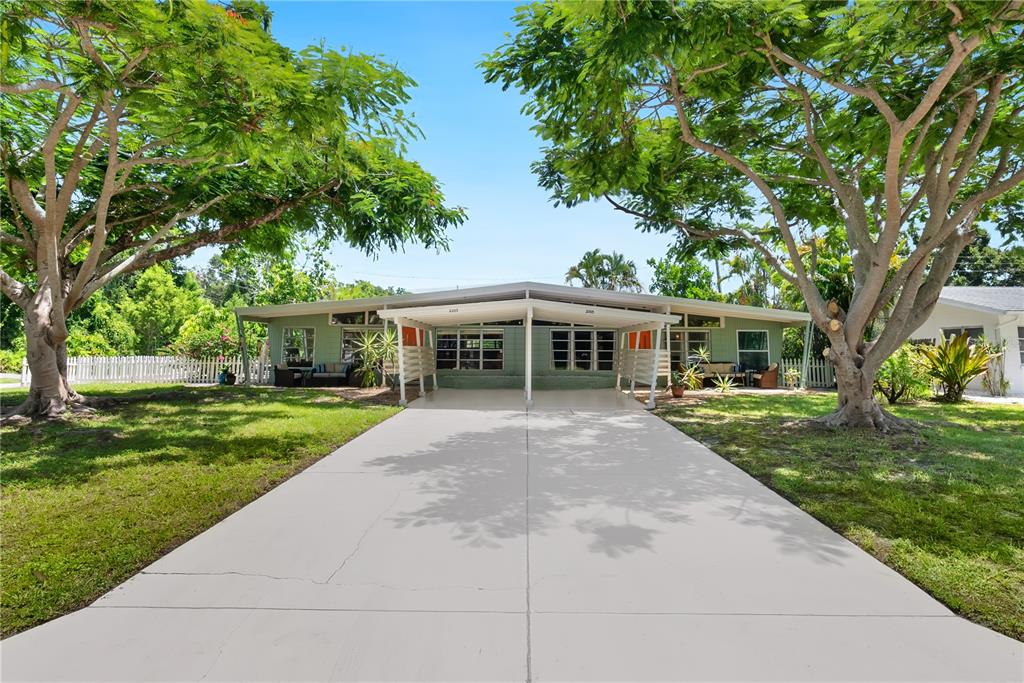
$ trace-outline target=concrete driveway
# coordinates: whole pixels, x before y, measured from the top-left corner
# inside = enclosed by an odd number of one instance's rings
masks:
[[[1024,671],[1024,645],[956,617],[920,590],[701,445],[614,392],[538,392],[534,409],[524,412],[521,391],[440,391],[368,432],[160,560],[87,608],[4,641],[2,680],[23,680],[685,680],[1020,680]]]

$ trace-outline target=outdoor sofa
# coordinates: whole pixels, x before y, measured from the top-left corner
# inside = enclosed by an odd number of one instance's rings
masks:
[[[310,386],[336,386],[347,385],[352,367],[352,364],[347,362],[338,362],[336,363],[330,363],[314,365],[310,377]]]
[[[725,377],[731,377],[736,380],[745,381],[745,373],[737,371],[737,367],[734,363],[726,362],[710,362],[700,364],[704,380],[704,386],[712,386],[715,378],[718,376]]]
[[[313,365],[289,366],[280,363],[274,367],[274,385],[280,387],[309,386],[340,386],[347,385],[353,364],[346,362],[339,362]]]

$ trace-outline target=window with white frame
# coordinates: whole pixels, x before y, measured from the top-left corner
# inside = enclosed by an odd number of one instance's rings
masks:
[[[443,330],[437,333],[436,365],[438,369],[461,370],[503,370],[503,330],[476,329]]]
[[[1024,366],[1024,327],[1017,327],[1018,343],[1020,358],[1021,365]]]
[[[670,330],[669,338],[672,367],[676,369],[683,365],[699,362],[702,350],[710,361],[711,355],[711,339],[710,332],[705,330],[689,330],[674,328]]]
[[[282,344],[282,363],[289,365],[311,365],[313,360],[315,337],[315,329],[311,327],[287,327],[283,329]]]
[[[601,330],[574,328],[563,329],[551,329],[551,368],[556,369],[568,369],[584,371],[614,371],[615,332],[611,330]]]
[[[723,318],[720,316],[716,316],[688,313],[685,317],[685,323],[684,327],[689,328],[719,328],[723,327]]]
[[[737,362],[741,370],[761,370],[767,368],[770,362],[769,357],[769,342],[767,330],[739,330],[737,334]]]
[[[367,311],[356,311],[354,312],[336,313],[332,313],[330,317],[331,324],[336,325],[362,325],[366,324]]]
[[[942,328],[942,335],[944,339],[949,339],[957,336],[968,335],[969,343],[973,344],[980,340],[984,335],[984,331],[983,327],[977,326],[964,327]]]

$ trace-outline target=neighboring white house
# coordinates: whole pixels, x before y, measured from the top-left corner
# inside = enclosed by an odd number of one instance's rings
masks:
[[[911,337],[912,341],[927,341],[935,344],[940,338],[967,332],[972,338],[983,337],[997,343],[1005,340],[1005,377],[1009,382],[1009,395],[1024,396],[1024,287],[970,287],[948,286],[943,288],[938,302],[931,316]],[[982,390],[980,378],[969,386],[974,390]]]

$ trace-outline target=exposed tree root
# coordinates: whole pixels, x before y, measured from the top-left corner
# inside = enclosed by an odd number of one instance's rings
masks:
[[[873,399],[860,402],[852,401],[839,407],[836,411],[820,417],[809,419],[807,423],[813,426],[833,430],[855,427],[871,429],[880,433],[887,434],[918,431],[920,425],[916,421],[900,418],[885,410]]]
[[[91,401],[77,392],[72,391],[66,397],[56,396],[43,396],[37,391],[31,391],[25,401],[9,410],[4,412],[0,418],[0,425],[6,426],[23,424],[36,420],[52,420],[65,418],[70,415],[87,414],[94,413],[95,409],[90,405]]]

